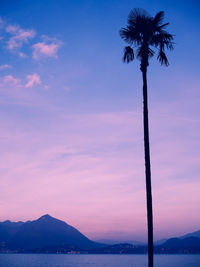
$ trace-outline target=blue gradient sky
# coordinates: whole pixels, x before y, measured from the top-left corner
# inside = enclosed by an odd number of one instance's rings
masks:
[[[0,219],[23,220],[33,219],[47,213],[64,220],[76,227],[92,238],[107,237],[144,239],[146,234],[146,220],[142,118],[142,83],[138,60],[129,65],[122,64],[122,55],[124,43],[119,36],[119,29],[125,26],[129,11],[135,7],[145,8],[152,15],[161,10],[165,11],[165,21],[170,23],[168,30],[175,35],[175,50],[168,53],[170,64],[168,68],[160,66],[155,57],[151,60],[148,74],[151,136],[152,168],[156,238],[183,234],[200,228],[199,197],[200,127],[199,52],[200,36],[199,1],[87,1],[44,1],[1,1],[0,42],[1,63],[0,68],[0,158],[0,198],[1,212]]]

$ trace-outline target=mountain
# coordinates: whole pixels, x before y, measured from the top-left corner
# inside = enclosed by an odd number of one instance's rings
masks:
[[[173,238],[169,239],[161,245],[157,246],[154,247],[154,251],[155,253],[164,254],[168,253],[169,254],[189,254],[193,253],[200,254],[200,238],[196,237],[190,237],[183,239],[177,238]],[[88,253],[94,254],[143,254],[147,253],[147,245],[141,246],[137,246],[130,244],[123,243],[121,244],[117,244],[95,249],[90,250]]]
[[[121,253],[125,254],[142,253],[147,253],[147,245],[139,242],[130,241],[126,242],[116,240],[102,239],[95,242],[89,239],[76,229],[63,221],[54,218],[47,214],[34,221],[20,222],[14,222],[8,221],[0,222],[0,252],[20,252],[43,253],[53,253],[57,252],[62,253],[101,253],[99,254],[108,253],[114,254]],[[161,240],[155,243],[155,253],[200,253],[200,231],[197,231],[178,238],[171,238],[167,240]]]
[[[94,249],[89,251],[89,253],[94,254],[142,254],[147,253],[147,247],[145,246],[135,246],[131,244],[127,243],[121,243],[113,245],[112,245],[105,247]]]
[[[173,238],[169,239],[163,244],[162,245],[163,248],[182,248],[186,249],[191,248],[196,248],[200,249],[200,238],[196,237],[188,237],[183,239],[177,238]]]
[[[200,238],[191,236],[192,237],[180,238],[171,238],[169,239],[161,245],[155,247],[155,252],[158,253],[198,253],[199,255],[200,251]]]
[[[155,242],[154,243],[154,252],[157,253],[161,254],[165,253],[170,254],[180,254],[195,253],[200,254],[200,240],[199,235],[200,231],[198,231],[191,233],[187,234],[184,236],[174,238],[166,239],[162,239]],[[138,244],[130,242],[131,241],[125,243],[119,244],[119,242],[112,240],[101,239],[101,243],[102,242],[109,244],[110,242],[110,246],[105,247],[92,250],[88,253],[111,254],[141,254],[147,253],[147,244]]]
[[[0,244],[4,249],[15,250],[28,250],[54,246],[63,246],[70,245],[85,249],[90,249],[100,247],[104,245],[90,240],[76,229],[73,227],[62,221],[52,217],[49,215],[45,215],[34,221],[20,222],[15,223],[7,221],[0,223]]]
[[[180,237],[182,239],[189,237],[196,237],[200,238],[200,230],[196,231],[191,233],[189,233],[185,235]]]
[[[160,252],[171,253],[200,253],[200,231],[194,231],[196,232],[189,233],[185,235],[178,237],[168,239],[163,242],[159,244],[158,242],[156,245],[156,250]]]
[[[98,239],[94,241],[97,241],[95,242],[103,243],[109,245],[123,244],[127,243],[125,244],[130,244],[136,246],[144,246],[148,244],[145,242],[138,241],[134,240],[123,240],[117,239],[119,240],[115,239]],[[154,245],[157,246],[162,244],[166,241],[168,240],[166,239],[159,239],[161,240],[154,241]]]
[[[8,242],[8,241],[12,235],[16,233],[21,225],[24,223],[22,222],[12,222],[8,220],[7,221],[1,222],[0,225],[0,243],[3,242]]]
[[[161,239],[154,242],[154,245],[157,246],[164,244],[165,242],[171,239],[171,240],[176,239],[184,239],[190,237],[195,237],[200,238],[200,230],[198,231],[194,231],[196,232],[189,233],[185,235],[173,238],[168,239],[164,238],[166,239]]]
[[[104,239],[97,239],[99,240],[94,240],[97,242],[110,245],[123,244],[129,244],[137,246],[142,246],[146,244],[144,243],[139,241],[127,240],[123,241],[125,240],[120,240]]]

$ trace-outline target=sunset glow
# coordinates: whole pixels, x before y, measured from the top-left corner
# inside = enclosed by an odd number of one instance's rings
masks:
[[[198,1],[152,1],[151,6],[147,0],[141,1],[82,1],[42,1],[20,1],[23,5],[13,1],[2,1],[0,27],[1,34],[0,45],[1,56],[0,67],[0,196],[0,220],[25,221],[35,219],[47,213],[72,225],[92,239],[106,238],[146,240],[146,205],[143,146],[142,105],[142,83],[138,60],[129,65],[122,64],[122,52],[124,45],[119,36],[119,29],[124,26],[130,9],[136,6],[141,6],[153,14],[158,11],[166,10],[166,20],[171,22],[169,26],[170,32],[175,34],[176,49],[169,54],[170,67],[161,67],[155,58],[150,61],[149,74],[150,135],[151,145],[152,175],[155,233],[155,239],[175,236],[198,230],[200,219],[199,207],[200,199],[199,189],[200,157],[200,95],[199,56],[196,52],[199,48],[200,39],[199,30],[199,11],[200,5]]]

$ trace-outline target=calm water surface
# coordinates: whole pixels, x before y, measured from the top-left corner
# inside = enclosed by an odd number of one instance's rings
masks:
[[[0,267],[147,267],[147,255],[66,255],[62,255],[50,254],[52,255],[44,254],[0,254]],[[200,255],[155,255],[155,267],[200,267]]]

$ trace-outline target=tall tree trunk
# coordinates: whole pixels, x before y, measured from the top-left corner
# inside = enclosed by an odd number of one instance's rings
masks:
[[[153,267],[153,219],[152,204],[152,200],[151,179],[151,175],[150,158],[149,137],[149,132],[148,111],[148,107],[147,86],[147,68],[146,66],[142,68],[143,84],[143,113],[144,133],[144,144],[145,160],[145,164],[146,184],[146,191],[147,207],[147,211],[148,231],[148,265],[149,267]]]

